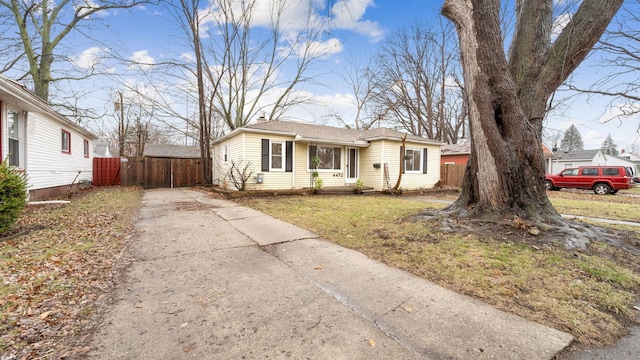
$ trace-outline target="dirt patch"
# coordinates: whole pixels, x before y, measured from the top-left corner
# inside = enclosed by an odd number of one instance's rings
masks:
[[[211,205],[207,205],[196,201],[187,201],[185,202],[179,202],[175,203],[175,206],[176,210],[183,211],[193,211],[204,210],[212,208],[212,206]]]

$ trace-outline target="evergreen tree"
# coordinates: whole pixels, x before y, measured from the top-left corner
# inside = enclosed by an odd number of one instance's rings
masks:
[[[610,134],[608,134],[608,135],[601,145],[601,149],[604,154],[609,155],[619,155],[619,151],[617,150],[617,146],[614,142]]]
[[[564,136],[561,142],[560,150],[565,151],[583,150],[583,143],[581,135],[578,129],[572,124],[565,132]]]

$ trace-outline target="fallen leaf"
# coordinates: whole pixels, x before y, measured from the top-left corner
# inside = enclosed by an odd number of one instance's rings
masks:
[[[412,307],[408,306],[406,306],[401,308],[405,309],[404,310],[410,313],[413,311]]]
[[[373,347],[375,347],[376,344],[374,340],[373,339],[369,339],[368,341],[370,346]]]
[[[181,323],[180,328],[184,328],[188,326],[188,323],[186,322],[182,324]]]
[[[46,319],[52,312],[53,311],[47,311],[39,315],[39,318],[42,320]]]
[[[318,270],[323,269],[323,266],[319,264],[315,266],[314,269],[314,270]]]
[[[191,343],[193,344],[186,345],[183,347],[183,351],[187,353],[191,351],[196,347],[195,343]]]

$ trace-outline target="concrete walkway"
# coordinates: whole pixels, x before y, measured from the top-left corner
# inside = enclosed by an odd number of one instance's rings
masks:
[[[128,280],[119,287],[116,301],[95,337],[90,358],[103,359],[281,359],[550,359],[573,340],[570,335],[495,309],[475,299],[452,292],[422,279],[372,260],[359,253],[320,239],[315,234],[232,202],[214,199],[196,190],[146,190],[137,226],[141,238],[132,245],[131,250],[135,260],[128,273]]]

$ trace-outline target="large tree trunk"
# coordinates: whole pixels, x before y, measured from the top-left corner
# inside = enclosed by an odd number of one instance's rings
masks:
[[[500,0],[446,0],[441,12],[457,26],[469,111],[469,119],[472,143],[471,153],[463,183],[462,194],[448,210],[467,217],[498,218],[516,215],[532,221],[557,222],[560,218],[547,198],[544,183],[545,166],[541,146],[542,122],[546,109],[546,102],[552,93],[571,73],[585,57],[598,39],[621,4],[623,0],[584,0],[579,10],[555,42],[551,45],[552,0],[518,0],[516,7],[517,22],[508,62],[504,52],[503,37],[500,28]]]

